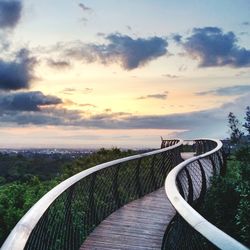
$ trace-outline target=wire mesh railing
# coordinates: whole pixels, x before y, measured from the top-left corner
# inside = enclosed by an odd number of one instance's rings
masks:
[[[174,145],[179,142],[179,139],[163,139],[161,136],[161,148],[164,148]]]
[[[222,143],[217,140],[202,139],[204,140],[195,140],[196,156],[181,163],[168,174],[165,184],[166,193],[169,199],[177,211],[175,216],[169,224],[165,233],[162,245],[162,249],[214,249],[247,249],[247,248],[217,228],[207,221],[197,212],[203,203],[206,192],[211,184],[210,178],[215,175],[223,175],[225,172],[225,160],[222,148]]]
[[[2,250],[38,249],[47,249],[52,250],[65,249],[69,250],[78,249],[82,244],[88,235],[93,231],[95,227],[109,215],[122,206],[147,194],[154,191],[163,186],[167,174],[178,164],[182,161],[180,154],[182,144],[182,140],[175,140],[169,147],[140,155],[132,156],[102,164],[86,170],[68,179],[57,186],[48,193],[37,202],[18,223],[9,236],[2,247]]]

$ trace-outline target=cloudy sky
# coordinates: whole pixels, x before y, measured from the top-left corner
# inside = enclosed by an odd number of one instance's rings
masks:
[[[232,110],[239,118],[244,116],[244,110],[250,103],[250,0],[211,0],[207,1],[193,0],[185,1],[167,0],[135,0],[131,1],[103,0],[0,0],[0,147],[99,147],[103,146],[144,147],[160,146],[160,136],[185,138],[208,137],[224,138],[228,136],[227,115]]]

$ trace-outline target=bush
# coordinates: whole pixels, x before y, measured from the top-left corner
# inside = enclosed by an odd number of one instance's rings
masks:
[[[237,151],[234,155],[232,155],[228,161],[227,172],[224,177],[219,176],[212,179],[212,186],[207,193],[202,211],[205,218],[225,232],[244,244],[250,246],[250,226],[249,224],[250,218],[250,152],[249,147],[243,147]]]

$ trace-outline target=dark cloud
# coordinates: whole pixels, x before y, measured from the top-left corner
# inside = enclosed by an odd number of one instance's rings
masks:
[[[231,96],[242,95],[246,94],[250,92],[250,85],[239,85],[235,86],[225,87],[215,89],[213,90],[198,92],[195,94],[200,95],[210,95],[227,96]]]
[[[72,126],[90,128],[115,129],[132,129],[163,128],[172,128],[175,123],[170,116],[134,116],[129,113],[120,112],[114,113],[103,113],[99,114],[86,118],[83,117],[81,111],[75,111],[63,109],[43,109],[39,112],[35,112],[27,108],[27,110],[11,110],[9,107],[9,110],[0,111],[0,123],[6,123],[23,124],[21,125],[30,124],[39,125]],[[174,115],[173,119],[177,119],[177,122],[179,122],[181,118],[181,114],[176,117]],[[187,127],[189,125],[186,123]]]
[[[44,106],[56,105],[62,103],[62,100],[56,96],[46,95],[39,91],[34,91],[32,92],[16,92],[8,93],[4,92],[0,93],[0,111],[41,111],[41,107]]]
[[[221,135],[225,135],[227,124],[227,113],[232,112],[239,114],[249,105],[250,94],[247,94],[236,99],[219,107],[200,111],[184,113],[161,115],[135,115],[128,113],[119,112],[115,113],[110,111],[105,113],[89,116],[88,112],[86,116],[84,112],[77,110],[69,110],[58,107],[42,108],[40,112],[26,111],[0,111],[0,125],[8,124],[8,126],[19,124],[24,125],[33,124],[38,125],[71,126],[84,128],[103,129],[160,129],[186,131],[181,136],[212,136],[217,137]]]
[[[0,60],[0,89],[5,90],[16,90],[20,89],[29,88],[32,79],[34,78],[33,71],[34,66],[37,62],[37,60],[33,57],[31,57],[29,51],[25,49],[21,49],[17,54],[16,57],[13,61],[5,61],[1,59]]]
[[[196,132],[199,132],[199,135],[206,136],[209,134],[213,134],[217,136],[223,134],[225,134],[227,122],[227,114],[231,111],[235,113],[240,113],[249,103],[250,94],[239,98],[232,102],[227,103],[219,107],[200,111],[191,112],[175,114],[161,115],[147,115],[143,116],[129,115],[122,117],[110,114],[110,116],[106,116],[98,117],[100,116],[91,117],[84,122],[91,127],[105,128],[112,129],[161,129],[180,130],[193,131],[193,136],[195,136]],[[215,125],[216,126],[211,126],[211,123]]]
[[[121,64],[122,67],[127,70],[131,70],[144,65],[149,62],[157,58],[166,54],[167,50],[168,43],[165,39],[158,37],[151,37],[146,39],[140,38],[134,39],[126,35],[115,33],[117,34],[112,34],[105,37],[107,44],[74,44],[69,48],[66,49],[66,55],[81,60],[83,60],[89,63],[97,61],[101,62],[102,64],[117,63]]]
[[[178,34],[174,34],[172,37],[175,42],[180,43],[182,40],[182,36]]]
[[[186,129],[184,130],[196,129],[211,124],[211,121],[217,122],[223,118],[218,118],[214,119],[215,114],[211,110],[205,111],[195,112],[179,114],[165,115],[137,116],[125,113],[98,114],[87,118],[82,117],[80,112],[73,113],[72,111],[52,109],[48,109],[40,112],[14,111],[5,111],[4,114],[0,112],[0,122],[3,123],[26,124],[30,124],[70,126],[89,128],[114,129],[170,129],[177,130]],[[225,112],[223,117],[225,120]]]
[[[63,60],[59,60],[47,59],[47,64],[51,67],[58,69],[62,69],[69,68],[71,65],[69,61]]]
[[[250,67],[250,50],[240,47],[237,43],[237,38],[233,32],[224,33],[220,28],[214,27],[206,27],[204,28],[197,28],[193,29],[193,34],[184,41],[186,42],[180,43],[189,55],[193,58],[199,60],[199,67],[205,67],[226,66],[226,65],[237,68],[240,67]]]
[[[87,11],[91,11],[93,10],[89,7],[88,7],[82,3],[79,3],[78,5],[84,12]]]
[[[4,33],[0,33],[0,54],[3,52],[8,51],[8,50],[10,47],[11,43],[8,36],[10,34],[7,34],[3,32]]]
[[[0,120],[2,124],[0,125],[3,125],[3,123],[13,124],[22,125],[59,125],[66,124],[62,118],[54,115],[53,116],[49,113],[39,112],[26,112],[10,111],[1,116],[1,112],[0,115]]]
[[[9,28],[14,28],[18,23],[21,17],[22,7],[22,2],[18,0],[0,0],[0,28],[4,28],[2,29]]]
[[[166,90],[164,93],[160,94],[151,94],[144,96],[143,96],[136,98],[140,100],[147,99],[159,99],[163,100],[167,99],[168,93]]]
[[[117,120],[122,120],[120,119],[125,118],[131,116],[131,113],[123,112],[109,112],[105,113],[101,113],[96,115],[91,116],[90,120],[89,121],[91,122],[99,120],[97,121],[105,120],[103,121],[108,121],[112,119]]]

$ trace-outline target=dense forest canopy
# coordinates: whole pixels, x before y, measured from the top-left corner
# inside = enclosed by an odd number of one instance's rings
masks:
[[[136,152],[131,150],[123,151],[119,149],[115,148],[109,150],[102,148],[96,152],[74,159],[59,157],[42,156],[38,154],[32,157],[32,158],[21,155],[16,155],[0,154],[0,224],[0,246],[11,230],[20,219],[36,201],[38,201],[41,197],[55,186],[64,180],[77,173],[101,163],[135,154]]]

